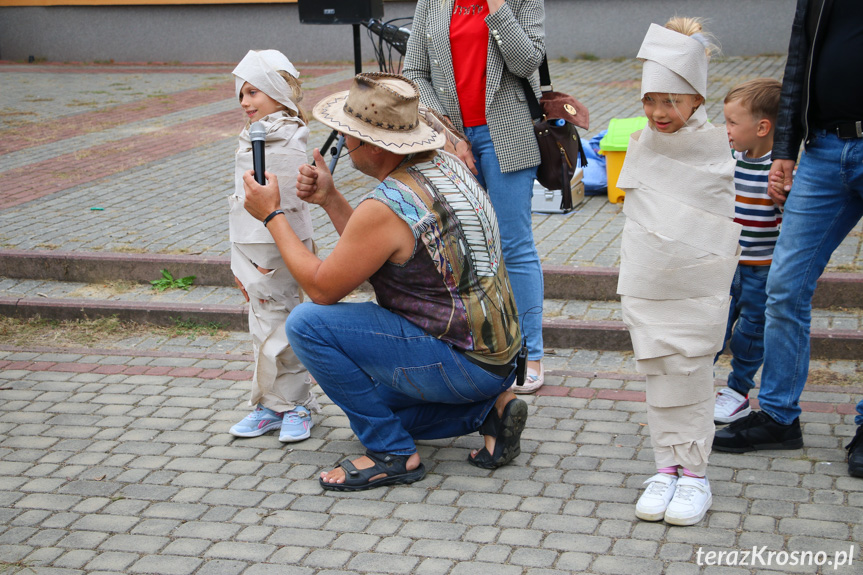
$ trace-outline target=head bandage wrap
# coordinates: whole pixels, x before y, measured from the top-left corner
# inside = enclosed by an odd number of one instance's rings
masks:
[[[265,50],[261,51],[249,51],[232,72],[235,77],[236,96],[240,97],[242,86],[247,82],[273,99],[296,113],[300,112],[292,99],[292,90],[288,83],[277,71],[281,70],[285,71],[295,78],[299,78],[299,73],[290,61],[280,52],[276,50]]]
[[[668,29],[656,24],[651,24],[636,58],[644,60],[641,90],[642,97],[647,93],[699,94],[706,98],[708,58],[705,47],[706,39],[699,34],[688,36]]]

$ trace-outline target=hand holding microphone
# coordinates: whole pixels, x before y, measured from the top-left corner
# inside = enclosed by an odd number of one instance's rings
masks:
[[[246,172],[244,177],[245,199],[244,205],[247,211],[254,217],[262,221],[265,227],[270,220],[278,213],[285,213],[279,209],[280,199],[277,178],[271,173],[272,182],[268,185],[265,173],[265,154],[266,130],[263,124],[255,121],[249,128],[249,137],[251,142],[253,161],[253,170]],[[250,176],[262,187],[255,190],[250,187]],[[275,201],[275,207],[271,206]]]
[[[264,175],[265,169],[265,154],[266,130],[263,124],[259,122],[255,122],[250,126],[249,135],[251,141],[253,160],[253,168],[255,180],[262,185],[266,185],[266,180]]]

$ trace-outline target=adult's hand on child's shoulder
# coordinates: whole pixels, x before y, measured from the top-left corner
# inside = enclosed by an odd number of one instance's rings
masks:
[[[324,206],[331,192],[335,189],[332,175],[325,161],[318,148],[313,149],[313,158],[316,165],[305,164],[301,165],[298,172],[297,181],[297,196],[302,200],[314,204]]]

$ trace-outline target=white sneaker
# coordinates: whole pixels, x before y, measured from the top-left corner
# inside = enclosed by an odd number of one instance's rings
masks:
[[[678,481],[678,477],[663,473],[658,473],[644,482],[647,487],[639,499],[636,506],[636,516],[641,519],[647,521],[657,521],[661,520],[665,517],[667,508],[675,492],[675,488]]]
[[[731,388],[725,387],[718,392],[715,400],[714,417],[715,423],[727,424],[747,416],[751,411],[750,405],[748,397],[742,395]]]
[[[709,483],[706,477],[702,479],[683,476],[678,481],[674,495],[665,512],[664,520],[669,524],[682,526],[693,525],[701,521],[712,503],[712,496]]]
[[[538,374],[529,369],[528,368],[524,383],[522,385],[514,384],[510,387],[512,391],[517,394],[530,394],[534,393],[544,385],[544,367],[540,363],[540,370]]]

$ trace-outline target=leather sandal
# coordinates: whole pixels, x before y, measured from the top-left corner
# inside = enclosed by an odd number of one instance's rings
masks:
[[[490,453],[485,446],[472,457],[468,454],[468,462],[472,465],[485,469],[494,469],[502,466],[510,462],[520,454],[520,437],[526,424],[527,414],[527,404],[522,400],[517,398],[512,400],[505,406],[502,417],[498,417],[496,409],[492,408],[479,430],[482,435],[493,435],[495,439],[494,453]]]
[[[367,450],[364,454],[373,461],[374,465],[366,469],[357,469],[350,459],[346,459],[339,463],[339,467],[344,469],[346,477],[344,483],[329,483],[319,477],[319,483],[323,489],[337,491],[360,491],[393,484],[408,484],[423,479],[426,474],[426,469],[422,463],[414,470],[406,470],[406,463],[411,455],[397,455],[380,453]],[[369,479],[382,474],[386,476],[371,480]]]

